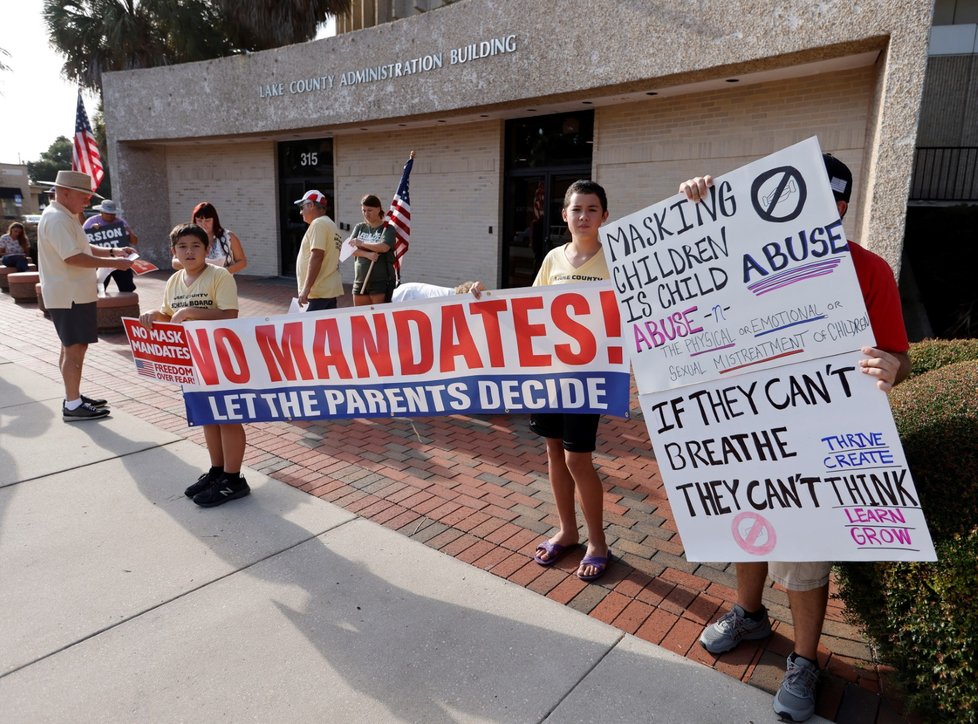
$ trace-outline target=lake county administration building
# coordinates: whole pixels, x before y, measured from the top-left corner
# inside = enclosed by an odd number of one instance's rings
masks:
[[[113,186],[147,256],[159,262],[170,259],[166,233],[204,199],[215,203],[224,225],[241,236],[249,257],[249,275],[291,275],[304,226],[292,202],[313,187],[330,197],[330,214],[344,230],[361,220],[359,198],[370,192],[389,202],[411,149],[417,156],[411,180],[412,245],[405,264],[404,278],[448,285],[476,277],[498,288],[530,284],[543,252],[565,239],[560,210],[564,191],[575,178],[592,178],[607,187],[612,220],[676,193],[679,181],[702,172],[721,173],[813,135],[851,167],[856,179],[846,232],[884,257],[899,271],[933,4],[928,0],[811,3],[807,0],[683,0],[668,3],[631,0],[464,0],[425,13],[294,46],[213,61],[107,74],[103,82]],[[352,262],[343,273],[351,281]]]

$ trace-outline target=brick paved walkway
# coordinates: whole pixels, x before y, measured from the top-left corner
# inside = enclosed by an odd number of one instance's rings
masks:
[[[700,631],[735,599],[733,567],[722,563],[687,563],[633,390],[632,419],[603,418],[595,461],[606,488],[605,516],[608,541],[617,558],[598,584],[584,584],[573,575],[582,553],[574,553],[547,570],[532,562],[534,545],[550,532],[554,516],[542,443],[528,431],[525,416],[339,420],[249,424],[246,465],[485,570],[769,692],[777,690],[792,637],[786,594],[772,587],[765,593],[775,632],[766,642],[750,643],[717,659],[696,643]],[[841,602],[832,599],[819,654],[825,672],[817,712],[837,722],[901,722],[899,701],[891,699],[864,639],[845,619]],[[111,398],[113,406],[203,445],[200,430],[188,428],[179,390],[137,377],[123,334],[105,335],[89,350],[84,377],[87,395]],[[52,326],[33,304],[19,305],[0,293],[0,355],[60,382],[57,364],[59,346]],[[284,312],[294,292],[293,280],[239,277],[242,316],[259,316]],[[138,279],[142,310],[158,306],[166,274],[158,273]]]

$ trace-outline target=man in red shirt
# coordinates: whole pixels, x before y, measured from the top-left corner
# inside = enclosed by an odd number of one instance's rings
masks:
[[[747,562],[736,563],[737,603],[732,610],[704,629],[699,642],[711,653],[720,654],[733,649],[742,641],[764,639],[772,632],[767,611],[761,601],[767,576],[787,589],[795,635],[793,650],[787,661],[787,670],[773,703],[775,712],[783,718],[798,722],[807,720],[814,713],[816,684],[818,679],[817,648],[826,612],[831,562]],[[849,241],[849,248],[876,341],[876,347],[864,347],[861,351],[866,357],[859,362],[861,372],[877,378],[877,386],[885,392],[907,377],[910,371],[909,344],[904,325],[898,288],[892,271],[887,262],[875,254]],[[840,216],[844,217],[851,197],[852,173],[842,162],[829,154],[823,155]],[[680,192],[693,202],[705,197],[713,181],[711,176],[693,178],[680,185]]]

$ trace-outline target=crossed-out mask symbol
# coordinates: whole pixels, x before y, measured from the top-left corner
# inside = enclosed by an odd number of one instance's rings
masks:
[[[753,512],[742,512],[735,517],[731,525],[732,536],[739,547],[750,554],[759,556],[766,555],[775,549],[777,542],[777,536],[773,525],[761,515]]]

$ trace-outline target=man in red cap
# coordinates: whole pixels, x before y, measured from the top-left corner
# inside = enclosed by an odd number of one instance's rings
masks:
[[[333,220],[326,215],[327,199],[319,190],[310,190],[294,203],[300,207],[301,217],[309,226],[303,237],[297,257],[296,270],[300,305],[309,307],[307,311],[317,311],[337,308],[337,298],[343,294],[342,279],[339,270],[339,253],[342,243],[342,239]]]

